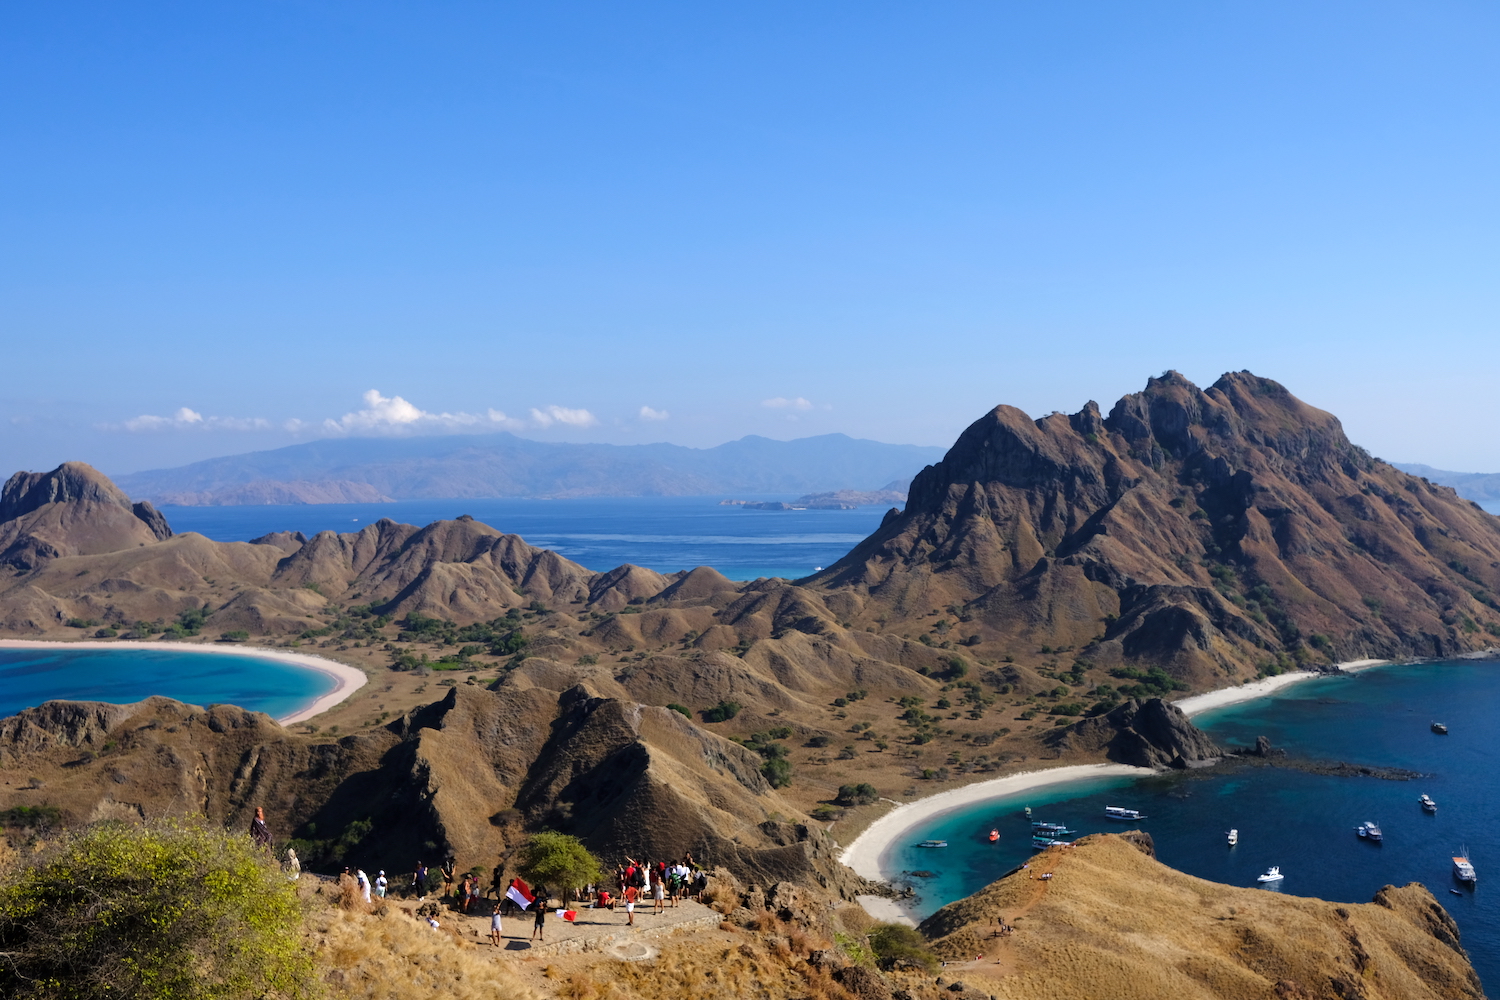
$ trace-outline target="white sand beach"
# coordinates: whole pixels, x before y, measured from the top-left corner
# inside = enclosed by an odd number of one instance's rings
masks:
[[[283,726],[306,720],[324,712],[346,699],[368,681],[366,674],[357,668],[319,656],[263,647],[239,645],[227,646],[183,642],[119,641],[95,642],[91,641],[69,642],[30,640],[0,640],[0,648],[19,648],[50,649],[64,647],[93,647],[101,649],[153,649],[173,651],[189,650],[207,654],[250,656],[277,660],[320,672],[335,678],[335,687],[305,708],[277,720]]]
[[[1054,784],[1091,778],[1119,776],[1149,776],[1156,773],[1150,769],[1120,764],[1092,764],[1067,766],[1021,773],[955,788],[900,805],[875,821],[840,854],[840,861],[861,875],[871,879],[884,879],[879,864],[880,858],[890,844],[914,827],[944,813],[1001,796],[1011,795]]]
[[[1331,675],[1310,671],[1294,671],[1241,685],[1190,696],[1173,702],[1177,707],[1190,717],[1206,711],[1242,703],[1271,693],[1292,684],[1318,677]],[[1363,659],[1336,664],[1336,668],[1345,673],[1351,673],[1387,664],[1392,661],[1379,659]]]

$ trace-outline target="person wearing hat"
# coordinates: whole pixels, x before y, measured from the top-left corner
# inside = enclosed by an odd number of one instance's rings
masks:
[[[384,871],[380,869],[375,884],[375,889],[376,895],[380,898],[385,898],[388,885],[388,880]]]

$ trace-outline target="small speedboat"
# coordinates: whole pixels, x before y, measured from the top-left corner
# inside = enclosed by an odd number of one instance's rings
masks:
[[[1284,878],[1278,866],[1272,866],[1263,874],[1257,877],[1257,881],[1262,883],[1278,881]]]
[[[1106,818],[1120,820],[1133,821],[1148,818],[1138,810],[1115,806],[1105,806],[1105,812]]]
[[[1237,829],[1230,829],[1227,834],[1227,842],[1230,847],[1236,846],[1239,838]]]
[[[1431,813],[1437,812],[1437,804],[1425,793],[1419,797],[1419,803],[1424,811]]]
[[[929,839],[922,842],[916,846],[923,848],[946,848],[949,843],[945,840],[933,840]]]
[[[993,843],[998,841],[1000,837],[999,833],[997,829],[992,829],[989,835],[989,841]]]
[[[1380,842],[1383,838],[1383,834],[1378,825],[1373,822],[1367,821],[1355,829],[1359,837],[1375,842]]]
[[[1431,723],[1431,731],[1436,734],[1444,735],[1448,734],[1448,728],[1444,724],[1436,722]]]

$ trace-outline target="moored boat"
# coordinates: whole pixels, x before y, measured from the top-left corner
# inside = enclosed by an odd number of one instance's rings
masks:
[[[1257,882],[1270,882],[1282,880],[1284,877],[1278,866],[1272,866],[1263,874],[1257,877]]]
[[[1443,723],[1434,722],[1430,725],[1433,733],[1446,735],[1448,732],[1448,728]]]
[[[1148,818],[1138,810],[1123,807],[1113,806],[1106,806],[1104,811],[1107,818],[1111,819],[1133,821]]]
[[[1377,824],[1368,820],[1355,829],[1359,837],[1375,842],[1380,842],[1383,838],[1382,832]]]
[[[1463,853],[1452,858],[1455,877],[1462,882],[1470,884],[1477,884],[1477,872],[1467,856],[1466,848]]]
[[[1429,813],[1435,813],[1437,810],[1437,804],[1425,793],[1419,797],[1419,803],[1423,809]]]
[[[992,829],[988,838],[990,842],[997,842],[1000,837],[998,829]]]
[[[1237,829],[1230,829],[1227,834],[1227,840],[1228,846],[1232,847],[1237,845],[1239,837]]]
[[[916,846],[923,848],[946,848],[949,843],[945,840],[935,840],[929,839],[922,842]]]

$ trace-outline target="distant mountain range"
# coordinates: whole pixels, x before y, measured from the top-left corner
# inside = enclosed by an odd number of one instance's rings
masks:
[[[427,498],[638,496],[709,495],[719,493],[813,493],[849,489],[873,490],[898,479],[904,483],[925,466],[941,459],[945,448],[886,444],[833,433],[783,442],[753,435],[705,450],[669,444],[622,445],[537,442],[504,433],[491,435],[325,440],[273,450],[212,459],[173,469],[146,471],[116,477],[118,484],[132,495],[163,505],[185,506],[365,502]]]
[[[1500,473],[1465,473],[1437,469],[1423,464],[1391,463],[1397,468],[1412,475],[1423,477],[1435,484],[1452,487],[1462,497],[1476,501],[1491,501],[1500,500]]]

